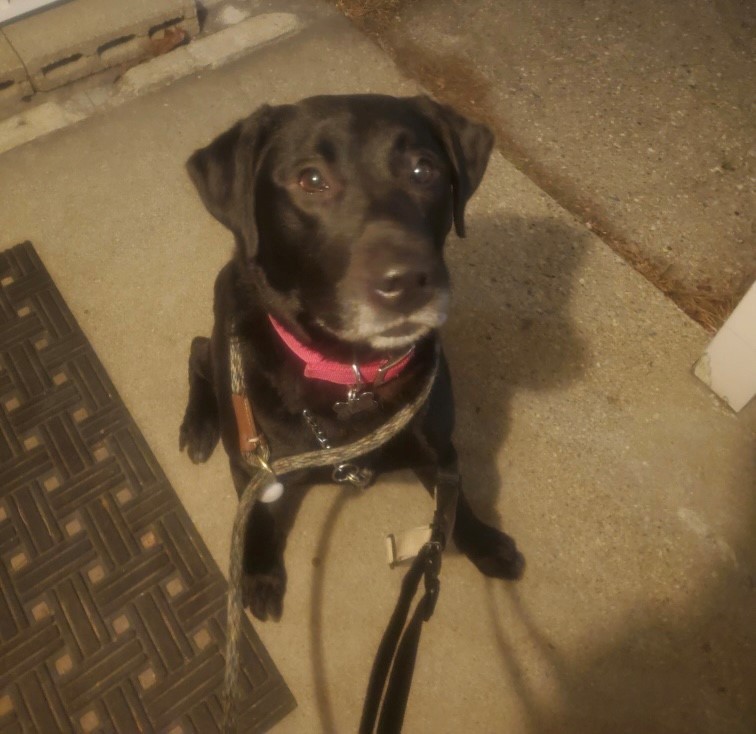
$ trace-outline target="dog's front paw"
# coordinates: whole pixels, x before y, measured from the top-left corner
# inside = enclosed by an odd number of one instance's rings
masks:
[[[196,464],[207,462],[219,440],[220,433],[217,416],[213,415],[200,415],[188,409],[180,428],[179,447],[182,452],[185,448],[192,462]]]
[[[243,578],[243,597],[244,605],[249,608],[253,615],[262,621],[272,620],[278,621],[282,615],[283,607],[283,600],[286,588],[286,572],[283,566],[277,566],[266,573],[256,572],[246,572]]]
[[[464,552],[483,574],[490,577],[514,580],[521,578],[524,572],[525,564],[524,556],[519,552],[513,539],[505,533],[487,525],[481,524],[474,536],[466,538],[455,538],[460,549]]]

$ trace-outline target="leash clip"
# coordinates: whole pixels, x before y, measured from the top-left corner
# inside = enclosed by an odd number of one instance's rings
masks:
[[[370,390],[357,362],[353,360],[352,367],[356,382],[349,388],[346,400],[335,403],[333,408],[340,420],[348,420],[352,417],[361,413],[373,413],[382,406],[376,395],[375,391],[384,384],[391,369],[410,358],[414,352],[416,345],[412,345],[407,352],[392,360],[386,360],[379,366]]]
[[[370,469],[362,468],[350,463],[342,463],[335,466],[332,473],[333,480],[338,483],[350,483],[360,489],[366,489],[371,483],[373,479],[373,473]]]
[[[371,484],[374,477],[374,472],[368,468],[360,467],[355,464],[346,462],[342,462],[334,465],[332,473],[332,479],[337,483],[350,483],[357,488],[362,489],[366,488]],[[310,409],[306,409],[301,413],[314,435],[321,449],[328,450],[331,446],[327,436],[318,422],[315,416]]]
[[[272,474],[274,473],[269,463],[270,457],[270,450],[268,445],[262,436],[257,439],[256,444],[253,449],[245,454],[245,457],[248,463],[259,466],[259,468]]]
[[[268,504],[273,503],[281,497],[284,491],[283,485],[277,478],[270,464],[270,451],[266,442],[260,442],[253,451],[248,452],[244,457],[248,465],[256,467],[261,471],[267,474],[269,478],[266,484],[260,488],[258,499],[261,503]]]

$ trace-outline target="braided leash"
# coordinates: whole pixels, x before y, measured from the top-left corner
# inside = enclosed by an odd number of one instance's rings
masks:
[[[243,454],[252,473],[249,482],[240,498],[233,525],[230,555],[229,582],[227,601],[227,630],[224,680],[222,697],[223,731],[232,734],[236,729],[240,645],[243,609],[242,580],[246,529],[252,509],[265,488],[277,482],[286,475],[299,470],[343,464],[378,449],[405,428],[421,409],[428,399],[438,371],[440,346],[436,340],[434,361],[422,389],[412,401],[398,410],[390,420],[364,437],[344,446],[321,449],[268,461],[267,451],[258,450]],[[233,392],[238,395],[244,395],[243,376],[238,338],[231,337],[230,344]]]

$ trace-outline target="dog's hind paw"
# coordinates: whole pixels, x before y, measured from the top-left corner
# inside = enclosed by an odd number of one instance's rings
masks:
[[[206,462],[212,454],[219,440],[220,431],[217,421],[206,417],[202,418],[187,411],[181,426],[179,434],[179,447],[180,451],[186,450],[189,457],[193,463],[197,464]]]
[[[254,616],[262,621],[272,620],[278,621],[282,615],[283,607],[283,600],[286,588],[286,574],[285,569],[281,568],[272,569],[270,573],[245,573],[243,580],[243,599],[245,607],[248,607]]]

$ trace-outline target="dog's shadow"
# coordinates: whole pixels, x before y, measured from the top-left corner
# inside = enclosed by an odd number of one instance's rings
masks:
[[[576,379],[586,358],[586,348],[569,319],[569,300],[587,239],[584,230],[556,219],[503,216],[499,218],[481,216],[471,220],[467,240],[450,241],[447,256],[453,284],[452,316],[443,333],[444,348],[450,363],[457,410],[455,441],[459,453],[465,492],[480,517],[500,527],[496,509],[499,494],[506,485],[506,476],[500,476],[498,456],[509,430],[512,398],[517,391],[555,388]],[[335,717],[326,675],[322,630],[323,586],[331,535],[348,498],[342,494],[334,502],[322,529],[316,552],[319,562],[311,583],[310,649],[314,691],[322,732],[335,731]]]
[[[479,217],[470,222],[468,239],[451,242],[447,256],[453,284],[452,314],[442,336],[451,368],[457,415],[455,438],[466,495],[481,518],[498,526],[497,506],[500,493],[506,489],[507,478],[499,469],[506,462],[499,458],[510,428],[512,399],[517,392],[555,388],[576,380],[587,357],[585,344],[574,328],[569,311],[571,292],[580,285],[576,276],[586,245],[586,231],[556,219],[503,216],[496,218]]]

